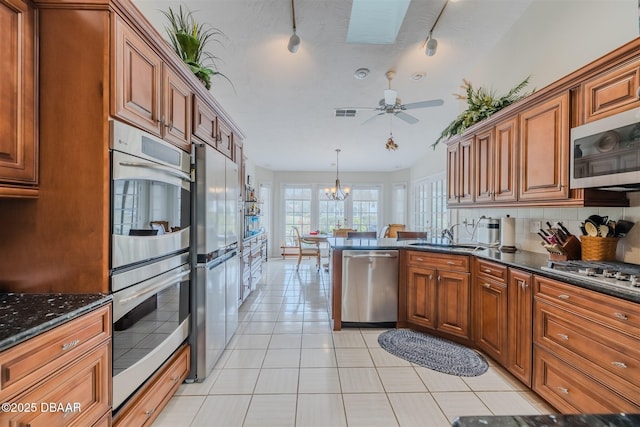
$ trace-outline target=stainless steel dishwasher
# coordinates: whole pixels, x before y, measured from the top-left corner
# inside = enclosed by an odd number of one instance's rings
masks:
[[[398,292],[398,250],[344,250],[343,255],[342,294],[342,326],[390,326],[395,325],[397,318]]]

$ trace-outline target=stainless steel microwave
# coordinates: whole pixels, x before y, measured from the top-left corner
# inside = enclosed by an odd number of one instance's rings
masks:
[[[570,176],[570,184],[572,188],[605,188],[611,190],[627,191],[631,190],[640,191],[640,108],[636,108],[580,126],[571,129]]]

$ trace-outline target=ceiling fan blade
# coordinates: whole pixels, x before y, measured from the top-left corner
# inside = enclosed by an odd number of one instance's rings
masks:
[[[402,105],[402,109],[407,109],[405,110],[413,109],[430,107],[439,106],[444,104],[444,101],[441,99],[433,99],[435,100],[430,100],[418,102],[410,103]]]
[[[414,124],[418,122],[420,120],[415,117],[406,113],[400,111],[393,114],[400,119],[410,124]]]
[[[362,125],[367,124],[373,121],[378,117],[381,115],[386,114],[383,112],[381,113],[379,113],[371,117],[363,122],[362,121]]]

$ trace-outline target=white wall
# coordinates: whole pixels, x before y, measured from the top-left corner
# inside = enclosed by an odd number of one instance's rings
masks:
[[[530,89],[540,89],[637,37],[639,33],[638,0],[534,0],[530,6],[492,51],[466,78],[475,86],[481,86],[494,89],[499,95],[531,75]],[[579,234],[579,223],[592,214],[608,215],[612,219],[624,218],[640,223],[640,193],[630,193],[631,208],[523,208],[501,209],[461,209],[452,211],[453,222],[478,218],[482,215],[498,218],[508,214],[516,218],[516,244],[519,248],[537,252],[545,252],[539,243],[540,239],[531,227],[536,221],[562,221],[573,232]],[[444,143],[416,164],[409,170],[412,181],[446,169]],[[640,264],[640,224],[618,244],[618,260]],[[466,103],[460,103],[460,111],[466,108]]]

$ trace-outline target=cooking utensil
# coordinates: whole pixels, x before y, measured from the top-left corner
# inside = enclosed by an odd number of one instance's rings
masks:
[[[571,234],[567,228],[560,222],[557,223],[558,226],[566,236],[570,236]]]
[[[595,223],[596,226],[598,226],[602,224],[606,224],[608,220],[608,216],[606,216],[594,215],[596,214],[589,216],[587,220],[589,221],[589,220]]]
[[[584,227],[586,234],[592,237],[597,237],[599,234],[599,225],[593,221],[589,219],[584,223]]]
[[[633,222],[626,220],[621,220],[623,219],[616,221],[615,233],[614,233],[616,237],[623,237],[633,228],[634,224]]]
[[[610,230],[608,226],[603,224],[598,227],[599,236],[602,237],[609,237]]]

